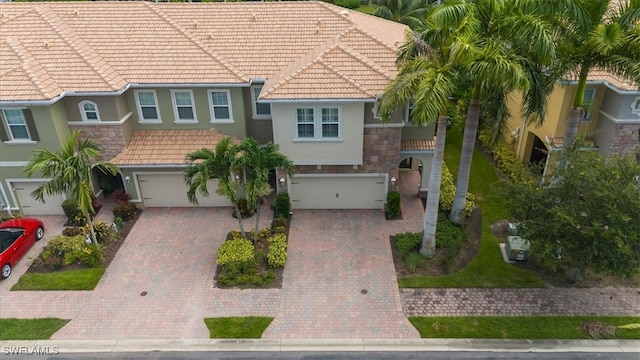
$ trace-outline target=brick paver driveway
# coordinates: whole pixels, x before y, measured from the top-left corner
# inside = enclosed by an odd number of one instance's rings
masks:
[[[293,217],[288,246],[289,255],[285,271],[280,310],[274,321],[264,334],[264,338],[391,338],[419,337],[418,333],[403,315],[389,241],[389,236],[393,231],[384,219],[383,211],[367,210],[298,210]]]

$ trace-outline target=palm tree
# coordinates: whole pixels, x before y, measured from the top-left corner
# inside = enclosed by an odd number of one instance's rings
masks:
[[[419,26],[424,18],[427,10],[427,4],[425,0],[374,0],[373,3],[378,5],[372,14],[379,17],[407,25],[413,28]]]
[[[240,185],[235,179],[235,175],[241,170],[239,159],[239,146],[233,144],[230,137],[225,137],[216,145],[215,150],[204,148],[197,150],[186,155],[187,167],[183,173],[184,180],[188,187],[187,195],[191,203],[198,204],[197,192],[204,196],[209,196],[208,181],[214,179],[218,179],[218,186],[215,192],[220,195],[225,196],[232,203],[239,225],[242,236],[246,237],[241,213],[238,204],[239,197],[238,192]]]
[[[91,186],[92,168],[95,167],[106,173],[117,174],[116,166],[108,162],[100,160],[101,156],[101,151],[99,146],[88,138],[80,140],[78,131],[73,131],[68,139],[61,144],[61,149],[55,152],[42,148],[37,148],[25,168],[25,173],[30,177],[35,173],[39,173],[44,178],[51,179],[37,188],[30,194],[37,200],[44,201],[44,194],[50,195],[63,194],[68,195],[75,199],[80,210],[90,228],[91,239],[95,245],[97,242],[92,217],[95,212],[92,202],[94,193]]]
[[[254,138],[245,138],[239,146],[241,153],[239,163],[243,168],[246,175],[245,182],[245,188],[248,207],[251,209],[255,208],[256,215],[254,233],[254,245],[257,241],[259,227],[260,203],[263,197],[274,191],[268,183],[270,171],[279,167],[286,171],[289,175],[293,175],[295,168],[292,162],[284,155],[279,152],[279,146],[271,141],[262,147]]]
[[[517,0],[450,0],[435,8],[430,18],[441,27],[456,29],[456,34],[452,48],[459,49],[460,75],[469,79],[473,83],[465,125],[461,157],[456,185],[456,194],[449,218],[456,224],[461,224],[463,220],[472,158],[479,121],[481,99],[497,91],[505,95],[518,90],[524,92],[525,101],[531,101],[524,109],[538,112],[544,109],[544,93],[549,87],[538,88],[539,83],[531,78],[531,71],[543,69],[531,64],[548,64],[555,55],[555,48],[548,24],[541,17],[526,12]],[[492,100],[506,102],[506,98],[498,99]]]
[[[552,16],[558,31],[558,60],[555,64],[560,70],[557,80],[569,77],[577,78],[577,87],[567,122],[563,143],[564,148],[572,148],[581,121],[584,115],[584,98],[587,79],[590,71],[594,69],[603,69],[623,79],[640,84],[640,31],[638,27],[640,22],[640,2],[636,0],[558,0],[554,2],[539,0],[523,1],[524,5],[535,11]]]

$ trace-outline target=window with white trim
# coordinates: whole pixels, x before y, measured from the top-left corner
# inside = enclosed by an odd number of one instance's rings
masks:
[[[253,117],[259,119],[271,119],[271,107],[269,103],[262,102],[258,102],[259,95],[264,85],[255,85],[251,87],[252,106],[253,112]]]
[[[341,111],[339,107],[325,107],[320,106],[316,107],[302,107],[296,109],[296,138],[301,139],[340,139],[341,133]]]
[[[632,114],[636,114],[640,116],[640,97],[637,97],[631,104],[631,112]]]
[[[155,90],[136,90],[135,95],[136,103],[138,108],[139,120],[140,123],[157,123],[161,122],[160,112],[158,105],[157,96]]]
[[[98,109],[97,104],[91,101],[86,100],[79,103],[80,110],[83,121],[87,122],[91,122],[100,121],[100,117]]]
[[[193,94],[191,90],[171,90],[171,93],[176,123],[196,123],[197,121],[196,113],[193,98]]]
[[[407,106],[405,114],[405,122],[408,123],[412,123],[413,121],[413,102],[411,99],[407,102]]]
[[[219,122],[228,123],[233,122],[232,108],[231,103],[230,90],[208,90],[212,118],[211,122]]]
[[[584,110],[582,122],[591,122],[593,112],[596,92],[596,89],[585,89],[584,96],[582,104],[582,107]]]
[[[25,118],[22,109],[3,109],[2,111],[12,140],[31,140]]]

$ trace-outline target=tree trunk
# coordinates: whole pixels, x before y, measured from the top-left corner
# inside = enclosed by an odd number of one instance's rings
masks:
[[[573,144],[579,128],[580,123],[584,113],[584,109],[581,107],[573,107],[569,115],[563,141],[563,148],[568,149],[572,148]]]
[[[466,117],[463,138],[462,150],[456,185],[456,193],[452,207],[450,218],[454,224],[459,225],[463,223],[465,216],[466,195],[468,188],[472,159],[479,121],[479,103],[477,99],[472,99],[469,105],[468,112]]]
[[[238,206],[236,202],[233,202],[234,210],[239,223],[240,231],[243,238],[246,238],[246,233],[244,229],[242,215]]]
[[[433,257],[436,246],[436,235],[441,183],[441,176],[446,137],[446,127],[447,125],[446,116],[440,116],[438,120],[438,127],[436,137],[436,147],[432,164],[424,218],[423,237],[420,252],[423,256],[429,257]]]
[[[253,238],[254,247],[257,243],[259,228],[259,224],[260,204],[260,199],[258,199],[256,206],[255,214],[256,218],[255,228],[254,233],[254,240]]]
[[[97,245],[98,244],[93,222],[89,213],[87,213],[89,212],[85,213],[85,217],[90,230],[91,235],[91,239],[93,243]]]

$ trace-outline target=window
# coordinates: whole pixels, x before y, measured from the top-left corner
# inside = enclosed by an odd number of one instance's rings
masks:
[[[229,90],[208,90],[212,116],[212,122],[225,122],[229,123],[233,121],[232,111],[230,98],[230,94]]]
[[[380,104],[381,106],[381,99],[378,98],[374,104],[373,109],[372,107],[373,118],[376,119],[382,119],[382,114]]]
[[[583,118],[582,121],[587,122],[591,121],[593,110],[595,98],[596,90],[594,89],[585,89],[585,91],[582,106],[584,110]]]
[[[141,91],[136,91],[136,100],[138,108],[139,118],[139,122],[144,123],[144,122],[157,123],[161,122],[156,93],[155,91]]]
[[[83,101],[79,103],[79,105],[81,114],[83,121],[100,121],[100,117],[97,106],[94,102],[88,101]]]
[[[640,97],[637,97],[631,104],[631,113],[636,114],[640,116]]]
[[[193,123],[197,121],[193,98],[193,94],[191,90],[171,90],[173,104],[176,123],[184,122]]]
[[[22,109],[3,109],[3,114],[6,121],[7,125],[11,138],[10,140],[31,140],[24,115]]]
[[[271,108],[269,103],[259,102],[258,101],[259,96],[262,89],[263,85],[251,86],[251,90],[253,113],[254,118],[264,119],[271,118]]]
[[[340,112],[340,108],[336,107],[307,107],[296,109],[296,137],[300,139],[339,139],[341,135]]]
[[[413,113],[412,115],[413,109],[413,104],[412,100],[409,100],[407,104],[407,109],[405,115],[405,122],[408,123],[412,123],[413,119]]]
[[[315,125],[314,116],[314,108],[298,108],[297,111],[297,138],[314,138],[314,129]]]

